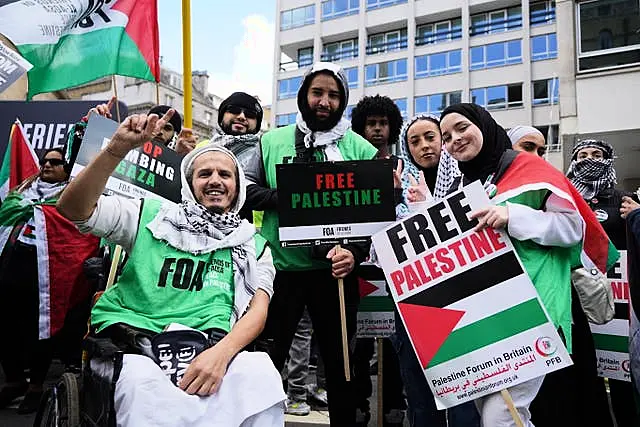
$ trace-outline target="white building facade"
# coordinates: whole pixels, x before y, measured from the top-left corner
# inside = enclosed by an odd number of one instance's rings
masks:
[[[350,85],[349,112],[362,96],[380,94],[394,99],[406,118],[421,111],[438,115],[449,103],[474,102],[489,109],[498,122],[507,129],[517,125],[533,125],[547,134],[549,149],[548,159],[559,168],[564,168],[568,149],[577,135],[596,132],[606,132],[640,126],[640,121],[631,114],[630,103],[638,102],[640,78],[637,67],[640,63],[637,24],[639,0],[599,0],[579,3],[572,1],[463,0],[278,0],[272,122],[275,127],[295,122],[296,94],[302,75],[311,63],[320,60],[336,62],[345,69]],[[609,98],[611,102],[604,113],[612,117],[609,126],[601,126],[595,118],[599,113],[591,108],[596,99],[601,106]],[[626,117],[622,118],[614,106],[618,102]],[[637,95],[622,101],[617,98],[630,96],[629,89]],[[612,85],[622,91],[617,96],[611,91]],[[604,31],[599,40],[591,40],[600,31]]]

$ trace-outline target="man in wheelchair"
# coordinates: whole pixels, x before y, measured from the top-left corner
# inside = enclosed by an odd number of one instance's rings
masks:
[[[162,116],[131,115],[121,124],[106,147],[68,186],[56,205],[62,215],[75,222],[81,231],[90,232],[122,246],[129,255],[118,281],[98,299],[91,313],[92,330],[99,336],[110,335],[119,343],[123,336],[136,336],[138,354],[124,354],[113,397],[117,424],[125,426],[205,426],[283,426],[285,393],[279,375],[266,353],[241,351],[255,340],[264,327],[275,273],[269,248],[253,226],[237,215],[245,200],[245,178],[235,156],[222,146],[209,145],[193,150],[181,163],[182,201],[180,205],[149,199],[133,200],[115,196],[101,196],[109,176],[129,151],[150,140],[154,130],[163,126],[174,114],[172,109]]]

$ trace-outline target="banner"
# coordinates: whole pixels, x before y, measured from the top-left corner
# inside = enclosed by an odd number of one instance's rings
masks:
[[[395,332],[395,321],[393,301],[386,289],[386,281],[382,269],[370,263],[362,263],[358,268],[357,272],[359,284],[360,300],[357,316],[357,330],[356,334],[358,338],[373,338],[380,337],[384,338],[388,337]]]
[[[106,186],[107,194],[110,192],[132,198],[142,198],[146,197],[171,201],[179,204],[181,200],[181,176],[180,171],[181,157],[172,150],[163,145],[147,142],[137,149],[129,152],[116,168],[108,180]],[[118,127],[118,123],[93,113],[89,120],[79,152],[71,174],[73,178],[109,143],[110,139]]]
[[[608,279],[613,291],[615,306],[615,318],[608,323],[601,325],[590,324],[596,350],[598,372],[598,376],[631,382],[629,354],[629,316],[630,312],[629,301],[629,289],[627,263],[627,251],[620,251],[620,259],[607,274]]]
[[[4,91],[22,76],[26,72],[33,67],[31,64],[1,41],[0,42],[0,93]]]
[[[395,220],[395,212],[392,164],[392,160],[367,160],[362,161],[280,164],[276,166],[278,195],[279,237],[283,247],[306,246],[325,244],[343,244],[368,241],[370,236]]]
[[[488,206],[490,202],[481,184],[477,181],[441,200],[429,203],[424,211],[397,222],[371,237],[395,302],[439,409],[455,406],[524,382],[570,365],[571,360],[532,283],[517,255],[507,234],[491,228],[474,231],[477,221],[469,219],[469,213]]]
[[[66,142],[66,137],[71,127],[85,116],[89,110],[97,105],[108,102],[108,100],[76,101],[67,100],[65,101],[38,101],[34,102],[18,101],[0,101],[0,157],[4,155],[9,140],[11,128],[16,119],[20,119],[27,138],[31,146],[40,158],[46,149],[62,147]],[[127,106],[119,101],[121,116],[123,120],[128,114]]]

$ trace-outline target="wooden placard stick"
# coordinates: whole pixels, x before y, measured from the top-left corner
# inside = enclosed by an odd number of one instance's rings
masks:
[[[377,336],[376,340],[377,348],[377,413],[377,427],[383,427],[384,423],[383,395],[383,338]]]
[[[524,427],[523,422],[516,408],[513,400],[508,390],[506,389],[501,390],[501,394],[508,408],[515,423],[516,427]]]
[[[344,286],[344,282],[341,277],[338,281],[339,300],[340,318],[341,325],[342,343],[344,366],[344,370],[345,376],[346,381],[350,381],[350,372],[349,351],[347,331],[346,320],[346,310],[345,305]],[[336,245],[336,254],[341,251],[340,245]]]

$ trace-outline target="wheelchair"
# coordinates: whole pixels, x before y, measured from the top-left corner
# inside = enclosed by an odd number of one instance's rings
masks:
[[[116,425],[113,404],[113,393],[122,365],[123,352],[109,339],[88,335],[82,342],[82,367],[66,371],[57,382],[44,393],[34,423],[34,427],[70,427],[83,426],[110,427]],[[87,277],[93,285],[94,301],[105,290],[111,259],[108,247],[104,247],[101,256],[85,261],[84,270]]]

